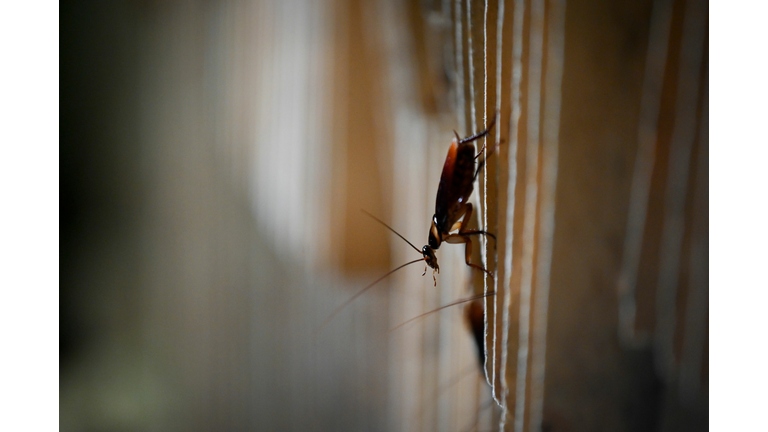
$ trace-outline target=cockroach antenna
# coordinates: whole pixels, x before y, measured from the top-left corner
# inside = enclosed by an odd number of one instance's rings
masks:
[[[444,309],[464,303],[482,299],[496,294],[493,290],[483,294],[479,294],[471,297],[458,300],[421,314],[406,321],[389,330],[390,333],[410,323],[433,313],[438,312]]]

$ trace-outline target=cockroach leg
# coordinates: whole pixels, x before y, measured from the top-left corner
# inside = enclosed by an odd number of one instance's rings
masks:
[[[439,273],[439,269],[433,269],[433,275],[434,285],[436,288],[436,280],[435,273]],[[425,266],[425,270],[422,275],[423,276],[426,274],[428,267],[429,266]]]
[[[459,144],[461,144],[474,141],[488,134],[494,125],[496,120],[496,116],[495,114],[488,126],[485,130],[472,136],[462,139],[459,140]]]
[[[496,236],[493,234],[489,232],[482,230],[467,230],[460,233],[463,235],[467,235],[465,236],[474,235],[479,235],[481,234],[486,235],[494,239],[494,241],[496,240]]]
[[[474,158],[475,160],[481,155],[482,155],[486,148],[486,144],[484,142],[483,146],[478,153]]]
[[[444,241],[452,244],[456,244],[465,243],[465,263],[469,266],[475,268],[484,272],[493,279],[494,275],[492,273],[481,266],[474,264],[470,262],[472,247],[472,242],[469,236],[461,233],[456,234],[451,234],[444,238]]]
[[[495,235],[489,232],[481,230],[467,230],[463,232],[460,234],[464,236],[477,235],[485,235],[491,237],[494,241],[494,249],[496,249],[496,239]]]
[[[493,153],[499,149],[500,145],[503,140],[501,140],[501,141],[495,144],[488,152],[486,159],[491,156],[493,155]],[[486,143],[484,143],[483,146],[478,153],[474,158],[476,160],[479,156],[483,154],[487,147],[486,148]],[[483,162],[484,163],[485,159]]]
[[[465,243],[465,261],[467,265],[478,269],[484,272],[493,278],[493,274],[479,265],[470,263],[471,252],[472,248],[472,241],[468,236],[484,234],[492,237],[495,245],[496,238],[495,235],[482,230],[471,230],[466,228],[473,212],[473,207],[472,203],[467,203],[465,206],[464,216],[460,226],[458,233],[449,235],[442,240],[452,244]]]
[[[494,146],[488,153],[484,159],[478,162],[478,165],[475,172],[473,177],[473,181],[476,179],[479,173],[482,169],[486,161],[500,146],[500,142],[494,145]],[[485,149],[485,145],[484,145],[482,150],[481,151],[475,158],[476,160]]]
[[[459,230],[458,234],[463,236],[483,234],[489,236],[494,239],[495,243],[496,239],[495,235],[487,231],[481,230],[468,229],[467,226],[473,212],[473,207],[472,203],[467,203],[465,206],[465,211],[463,220],[460,223]]]

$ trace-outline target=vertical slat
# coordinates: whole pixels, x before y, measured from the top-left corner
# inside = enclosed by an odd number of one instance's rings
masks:
[[[544,28],[544,0],[532,0],[531,9],[531,23],[528,72],[526,160],[526,179],[523,236],[522,279],[520,293],[519,337],[516,387],[515,432],[524,431],[525,415],[527,404],[527,386],[530,334],[531,300],[533,287],[536,219],[536,210],[538,199],[538,180],[539,146],[540,137],[539,132]]]
[[[503,389],[502,404],[501,429],[505,430],[509,415],[508,407],[510,394],[507,380],[509,341],[511,300],[511,288],[513,268],[514,221],[516,200],[518,132],[521,113],[521,85],[523,69],[522,59],[523,47],[523,29],[525,10],[525,0],[515,0],[513,7],[512,39],[513,45],[512,49],[511,100],[511,110],[508,135],[509,137],[507,203],[504,275],[504,303],[502,317],[502,324],[501,361],[503,369],[501,384]]]
[[[493,315],[494,323],[493,346],[494,350],[493,355],[494,362],[493,366],[494,374],[493,381],[500,383],[498,402],[502,408],[500,419],[500,431],[504,428],[506,409],[506,391],[505,368],[503,355],[504,347],[499,348],[498,341],[503,341],[503,334],[506,330],[507,322],[502,319],[499,327],[499,301],[506,302],[508,291],[500,292],[499,285],[499,261],[497,255],[496,264],[496,276],[493,280],[493,290],[496,294],[493,299]],[[502,99],[502,79],[503,59],[502,54],[505,5],[505,0],[498,0],[496,31],[496,46],[495,109],[493,115],[497,117],[497,125],[495,131],[495,137],[493,145],[500,144],[502,125],[501,111]],[[506,266],[503,270],[505,280],[509,279]],[[514,208],[507,208],[507,212],[514,214]],[[497,192],[497,197],[500,202],[502,195]],[[494,242],[498,251],[498,242]],[[496,352],[498,348],[500,352],[498,356]],[[499,358],[499,366],[495,363]],[[509,287],[502,282],[502,286]],[[499,232],[496,239],[500,238]],[[498,372],[499,377],[495,376]]]
[[[689,257],[688,282],[689,291],[685,311],[684,331],[679,373],[679,393],[684,402],[691,403],[701,389],[700,381],[706,334],[709,292],[708,277],[708,185],[709,177],[708,172],[709,148],[708,135],[709,131],[708,112],[708,79],[705,78],[701,112],[701,117],[699,121],[696,175],[693,209],[693,220],[691,228],[691,252]]]
[[[638,271],[647,216],[651,182],[656,156],[657,133],[670,31],[672,23],[673,0],[655,0],[652,9],[648,47],[643,81],[638,134],[638,146],[633,173],[627,224],[618,284],[619,326],[618,330],[620,341],[627,347],[637,347],[647,344],[647,334],[636,334],[635,327],[636,306],[635,297]]]
[[[670,159],[664,201],[664,211],[656,302],[656,327],[654,335],[654,343],[656,366],[662,377],[669,380],[675,370],[674,337],[677,318],[676,311],[682,243],[685,230],[685,207],[692,148],[696,134],[696,117],[699,94],[700,73],[704,52],[707,16],[707,8],[702,0],[689,0],[686,5],[680,54],[675,107],[675,119],[670,152]]]
[[[560,124],[561,90],[564,56],[565,11],[566,7],[565,0],[552,0],[549,4],[548,25],[547,68],[544,86],[546,90],[544,104],[542,140],[543,142],[540,228],[537,265],[537,277],[534,303],[532,356],[531,361],[531,376],[530,431],[541,432],[544,400],[544,381],[545,377],[547,322],[555,219],[556,189],[558,174],[558,153]]]

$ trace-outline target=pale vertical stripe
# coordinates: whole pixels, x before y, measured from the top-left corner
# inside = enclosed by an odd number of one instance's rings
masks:
[[[276,63],[275,78],[279,87],[272,90],[280,92],[277,98],[277,122],[270,127],[277,129],[275,145],[277,158],[267,163],[274,165],[272,169],[279,175],[270,184],[281,190],[275,202],[270,203],[275,209],[276,242],[283,242],[286,237],[289,243],[291,256],[300,256],[305,234],[302,218],[306,213],[302,198],[305,193],[306,157],[305,146],[309,138],[307,134],[308,114],[307,110],[298,107],[308,107],[308,85],[310,72],[306,62],[309,57],[307,41],[310,37],[308,33],[309,14],[307,8],[301,7],[301,1],[280,2],[278,8],[278,18],[279,22],[275,48],[279,54]],[[277,161],[288,161],[301,169],[292,172],[275,169]]]
[[[699,127],[697,168],[697,179],[694,198],[691,249],[689,260],[688,284],[689,290],[685,312],[685,323],[679,375],[679,392],[683,401],[690,404],[695,398],[700,389],[700,378],[706,333],[708,306],[708,279],[707,266],[708,252],[707,229],[708,214],[702,214],[696,211],[707,207],[708,189],[708,79],[705,80]]]
[[[470,110],[470,125],[471,129],[467,132],[467,135],[472,135],[477,131],[475,98],[474,77],[474,70],[472,29],[471,0],[466,0],[467,27],[468,62],[468,71]],[[477,142],[474,143],[476,150],[477,148]],[[478,211],[482,211],[480,208]]]
[[[305,206],[308,210],[305,220],[306,232],[313,234],[309,237],[314,245],[309,252],[309,268],[315,270],[329,265],[328,257],[331,246],[331,217],[330,204],[332,200],[332,173],[327,167],[333,166],[332,150],[330,141],[331,129],[332,95],[330,90],[333,84],[331,70],[334,60],[334,47],[331,41],[330,28],[331,15],[326,1],[310,3],[313,5],[311,37],[310,59],[312,63],[309,88],[310,113],[308,132],[308,157],[307,169],[309,197],[305,198],[309,201]]]
[[[471,129],[466,134],[471,135],[477,132],[476,113],[474,82],[474,70],[472,32],[471,0],[467,0],[466,4],[468,44],[468,74],[470,101],[470,125]],[[486,226],[482,224],[484,213],[484,209],[481,204],[479,193],[475,193],[472,198],[476,208],[479,225],[482,225],[480,229],[486,230]],[[493,387],[493,383],[488,374],[488,355],[487,344],[484,344],[485,360],[484,370],[487,382]],[[487,267],[484,250],[481,247],[481,264],[485,269]],[[484,328],[484,334],[487,335],[488,326],[487,319],[485,319]],[[486,275],[483,276],[484,286],[484,291],[487,291]],[[474,189],[478,191],[479,180],[475,180]],[[478,148],[476,140],[473,144],[475,148],[475,153],[477,153]],[[487,303],[484,301],[484,308]]]
[[[526,163],[526,184],[523,238],[522,275],[520,299],[520,316],[515,415],[515,432],[522,432],[524,427],[524,417],[526,402],[526,382],[529,351],[531,298],[533,271],[535,227],[536,223],[536,208],[538,193],[539,130],[542,62],[543,51],[544,0],[532,0],[531,15],[528,85]]]
[[[500,113],[501,109],[502,73],[502,59],[503,29],[505,9],[505,0],[499,0],[497,13],[496,46],[497,50],[496,55],[496,102],[494,115],[500,116],[497,120],[499,123],[496,128],[495,133],[495,143],[499,143],[501,139],[501,122]]]
[[[675,122],[672,137],[664,204],[664,211],[656,301],[656,327],[654,337],[655,357],[656,365],[662,377],[668,380],[672,378],[675,360],[673,348],[676,323],[676,303],[683,235],[685,230],[685,207],[691,152],[696,132],[696,108],[698,103],[700,75],[706,34],[707,8],[703,0],[690,0],[686,5],[680,53],[675,111]]]
[[[474,64],[474,57],[472,29],[471,0],[466,0],[467,29],[468,71],[470,120],[470,128],[467,132],[468,136],[477,132],[476,109],[475,92],[474,79],[475,75]],[[481,221],[483,210],[480,204],[479,194],[474,194],[473,197],[478,214],[478,220]],[[475,153],[477,153],[478,147],[476,140],[473,144],[475,148]],[[479,181],[476,181],[474,187],[476,191]]]
[[[495,132],[494,146],[501,141],[501,117],[502,59],[503,25],[504,19],[504,0],[499,0],[497,14],[496,37],[496,74],[495,105],[494,116],[498,116]],[[496,371],[499,371],[501,388],[499,390],[499,398],[497,401],[503,410],[505,406],[504,393],[506,390],[506,383],[503,378],[505,374],[503,369],[497,368],[496,361],[497,337],[500,331],[498,315],[499,285],[499,280],[498,256],[497,254],[496,265],[496,276],[493,280],[493,291],[497,294],[493,297],[494,317],[494,334],[493,338],[494,360],[494,384],[496,381]],[[497,189],[497,201],[501,197]],[[502,415],[501,424],[503,425],[504,420]],[[496,397],[496,391],[494,391],[494,397]],[[499,243],[495,242],[496,248]]]
[[[535,308],[533,318],[533,331],[531,371],[530,431],[537,432],[541,430],[542,423],[545,377],[547,321],[554,233],[555,227],[556,190],[558,169],[558,155],[562,80],[564,64],[565,0],[551,0],[547,28],[548,39],[543,128],[542,134],[543,152],[540,228],[537,267],[537,284],[535,292]]]
[[[455,48],[457,79],[456,81],[457,85],[456,91],[457,95],[457,110],[459,131],[466,131],[466,108],[464,78],[464,65],[463,42],[462,13],[462,4],[461,0],[456,0],[454,10],[455,36]]]
[[[310,139],[308,132],[310,111],[297,108],[309,106],[310,100],[309,86],[311,73],[308,63],[310,56],[308,42],[312,37],[309,32],[310,17],[306,8],[297,7],[303,2],[293,0],[289,2],[266,3],[262,6],[267,13],[256,18],[265,25],[260,27],[259,43],[254,48],[263,60],[254,74],[259,97],[255,112],[255,124],[260,133],[254,137],[254,163],[251,176],[252,200],[251,206],[260,224],[267,227],[264,231],[268,233],[275,249],[282,257],[301,257],[304,250],[306,202],[303,198],[307,191],[307,143]],[[288,171],[280,168],[280,161],[288,161],[298,169]]]
[[[457,98],[457,105],[458,131],[465,131],[467,127],[466,124],[466,103],[465,94],[464,71],[463,27],[462,26],[462,0],[456,0],[454,4],[455,41],[456,68],[457,72],[457,84],[456,88]]]
[[[502,413],[500,430],[504,431],[508,415],[508,400],[509,390],[506,378],[508,366],[508,351],[511,301],[511,281],[513,269],[514,216],[516,197],[518,132],[521,109],[520,101],[521,95],[522,62],[523,42],[523,26],[525,10],[525,0],[514,0],[514,13],[512,43],[512,74],[511,97],[511,116],[509,126],[508,181],[507,190],[506,239],[504,282],[504,301],[502,323],[501,363],[503,372],[501,378],[502,392]]]
[[[409,211],[416,188],[409,187],[409,182],[417,181],[411,170],[412,165],[419,162],[421,151],[415,146],[411,146],[411,137],[407,135],[410,131],[400,119],[407,104],[404,100],[404,94],[412,90],[406,86],[411,82],[402,76],[408,73],[407,57],[396,49],[399,39],[401,18],[391,2],[380,2],[376,4],[378,17],[386,24],[381,28],[384,45],[387,85],[387,89],[392,95],[393,132],[392,137],[392,169],[402,169],[404,176],[392,175],[392,203],[391,216],[383,215],[385,220],[390,220],[392,225],[407,238],[411,237],[407,229],[413,221],[412,216],[421,215],[419,211]],[[409,356],[415,350],[411,345],[413,332],[400,331],[392,334],[388,339],[388,381],[386,398],[387,402],[387,430],[407,430],[413,409],[417,404],[415,391],[412,384],[417,373]],[[389,282],[390,290],[388,307],[389,327],[406,321],[419,298],[408,282],[408,270],[404,270],[392,275]],[[403,248],[404,242],[393,239],[390,243],[390,254],[392,263],[403,263],[413,258],[413,250]],[[392,28],[385,23],[394,23]]]
[[[647,334],[635,334],[635,322],[636,310],[635,293],[645,227],[652,174],[654,169],[658,122],[672,16],[673,0],[654,0],[642,90],[638,132],[638,147],[634,165],[626,232],[618,284],[619,339],[624,345],[637,347],[646,345]]]
[[[484,80],[483,95],[483,129],[488,125],[488,37],[487,33],[488,6],[489,8],[488,0],[486,0],[484,5],[483,36],[483,58],[484,62],[483,67]],[[487,159],[483,170],[482,207],[482,218],[480,224],[483,230],[488,230],[487,215],[487,207],[488,165]],[[485,343],[486,363],[489,353],[492,359],[491,375],[490,379],[493,397],[496,402],[500,403],[496,397],[495,381],[496,364],[495,347],[496,331],[497,327],[493,325],[493,341],[492,350],[490,354]],[[487,235],[479,236],[480,243],[481,261],[486,269],[488,268],[487,261]],[[487,298],[483,300],[484,307],[484,333],[487,334],[489,325],[488,321],[487,304]],[[488,294],[488,286],[487,279],[484,274],[483,279],[483,290],[484,294]],[[484,158],[487,158],[488,152],[488,136],[486,135],[483,139],[485,147],[485,154]],[[498,130],[498,124],[495,129]]]

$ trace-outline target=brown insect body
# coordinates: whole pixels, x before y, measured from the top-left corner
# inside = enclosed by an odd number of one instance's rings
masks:
[[[443,168],[437,194],[435,209],[429,234],[428,244],[423,247],[422,252],[426,263],[437,272],[440,271],[434,251],[438,249],[443,241],[450,243],[466,243],[465,260],[468,265],[483,271],[492,277],[492,274],[480,266],[470,263],[472,243],[469,236],[483,234],[488,235],[495,239],[493,235],[485,231],[467,229],[474,207],[468,201],[473,189],[474,181],[485,162],[485,158],[475,168],[475,161],[479,155],[475,155],[474,147],[471,142],[488,134],[495,122],[495,116],[486,130],[473,136],[463,139],[455,138],[450,147]],[[450,233],[455,230],[459,231],[454,234]]]
[[[452,230],[453,226],[464,214],[467,201],[473,190],[475,163],[474,147],[468,143],[459,146],[455,139],[451,144],[444,166],[436,198],[435,213],[433,217],[433,222],[440,234],[447,234]],[[432,243],[437,240],[430,236],[430,246],[436,249],[440,246]]]

